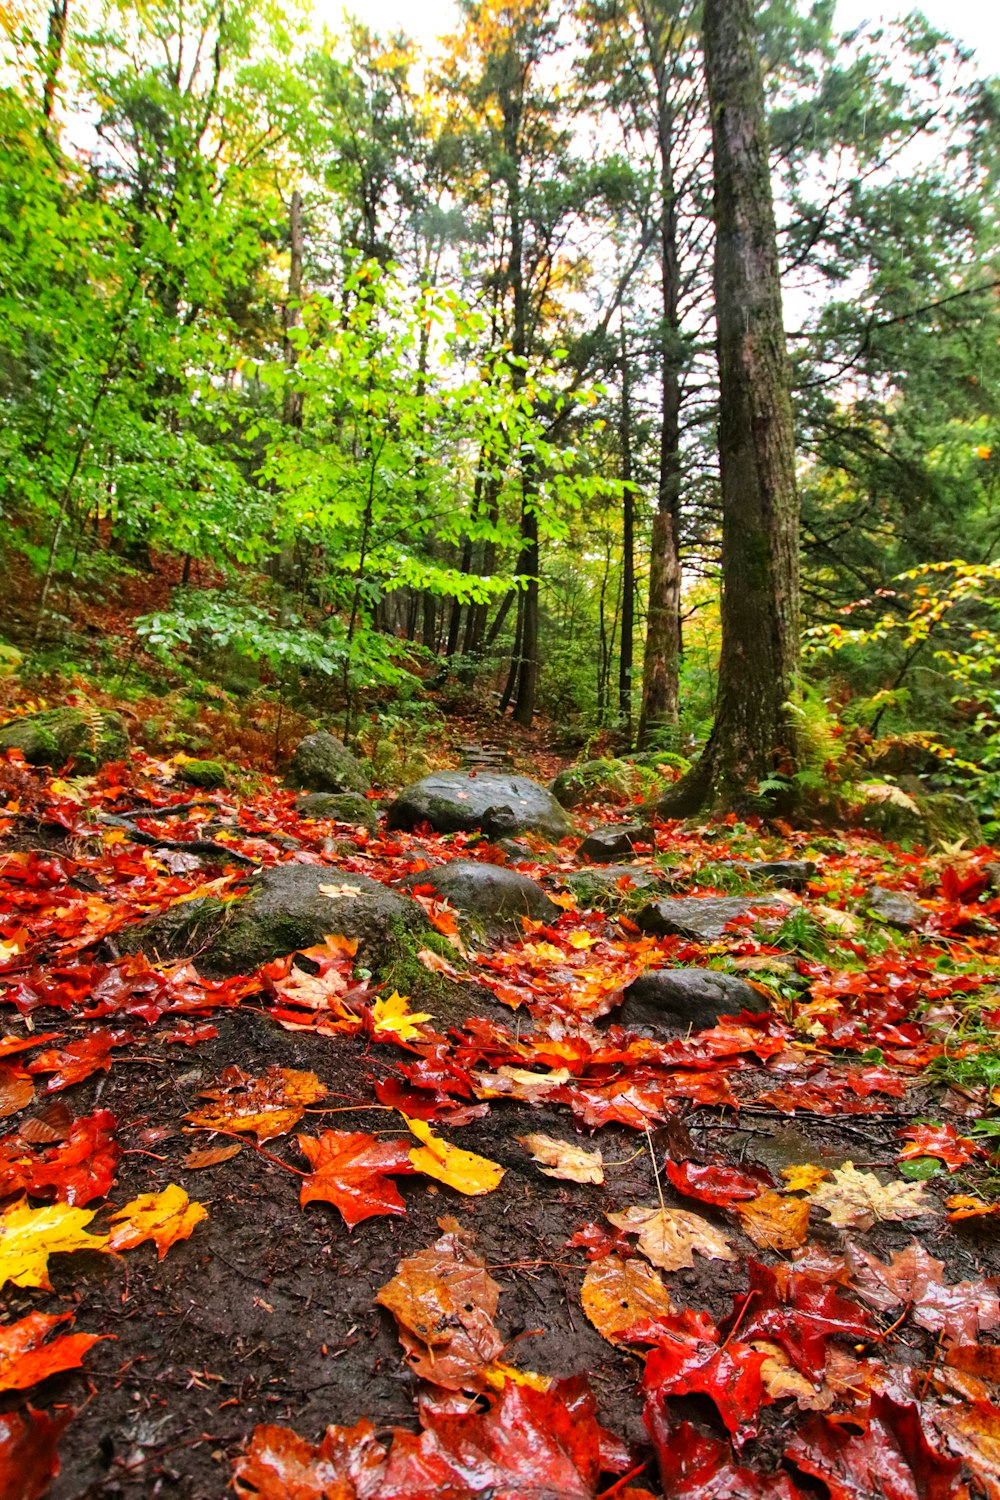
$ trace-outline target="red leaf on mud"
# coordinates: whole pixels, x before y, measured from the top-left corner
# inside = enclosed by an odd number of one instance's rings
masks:
[[[869,1315],[855,1303],[842,1296],[828,1279],[806,1273],[786,1264],[769,1267],[752,1259],[748,1261],[750,1299],[744,1308],[745,1297],[738,1297],[734,1311],[742,1340],[767,1339],[779,1344],[796,1367],[816,1384],[821,1380],[829,1338],[837,1335],[863,1342],[875,1336]]]
[[[763,1169],[738,1169],[728,1166],[710,1165],[702,1166],[689,1161],[678,1163],[669,1160],[664,1164],[668,1180],[679,1193],[705,1203],[726,1208],[737,1202],[748,1201],[757,1197],[763,1187],[773,1187],[773,1178]]]
[[[417,1436],[397,1428],[389,1451],[376,1439],[372,1425],[364,1420],[352,1429],[329,1427],[320,1445],[314,1447],[284,1428],[257,1427],[246,1455],[236,1462],[234,1487],[241,1500],[432,1500],[479,1500],[487,1494],[495,1500],[524,1500],[531,1495],[543,1500],[595,1500],[602,1473],[624,1471],[629,1465],[629,1452],[595,1420],[596,1403],[582,1380],[565,1380],[542,1392],[509,1380],[486,1411],[454,1415],[438,1412],[426,1403],[421,1406],[422,1432]]]
[[[0,1197],[21,1191],[37,1197],[54,1190],[55,1200],[75,1206],[83,1206],[95,1198],[105,1196],[111,1187],[121,1150],[114,1138],[115,1120],[110,1111],[100,1110],[89,1116],[72,1121],[63,1141],[40,1153],[32,1151],[22,1135],[11,1135],[0,1142]]]
[[[854,1288],[863,1300],[884,1312],[908,1303],[912,1304],[912,1318],[917,1325],[942,1336],[945,1343],[975,1344],[980,1331],[989,1331],[1000,1325],[1000,1306],[995,1277],[946,1285],[943,1280],[944,1263],[930,1255],[914,1240],[905,1250],[895,1253],[887,1265],[857,1246],[850,1246],[846,1256]]]
[[[925,1157],[934,1157],[942,1161],[951,1174],[977,1156],[985,1156],[985,1150],[974,1140],[960,1135],[952,1124],[937,1125],[917,1125],[899,1133],[908,1143],[898,1153],[897,1160],[907,1160]]]
[[[0,1063],[0,1117],[6,1117],[19,1112],[30,1104],[34,1097],[34,1083],[29,1073],[16,1064]]]
[[[109,1071],[111,1064],[111,1050],[113,1046],[122,1045],[127,1039],[106,1029],[101,1029],[68,1044],[63,1048],[44,1051],[36,1056],[27,1067],[31,1074],[52,1073],[46,1084],[46,1092],[56,1092],[84,1080],[98,1070]]]
[[[798,1500],[800,1493],[785,1474],[761,1475],[735,1462],[729,1443],[699,1432],[687,1421],[673,1426],[661,1404],[648,1403],[643,1416],[657,1455],[664,1500]]]
[[[961,1493],[958,1482],[961,1464],[941,1454],[926,1440],[917,1405],[899,1405],[886,1396],[874,1395],[867,1419],[851,1415],[849,1427],[819,1416],[808,1420],[785,1450],[785,1456],[804,1472],[821,1480],[829,1490],[830,1500],[956,1500]]]
[[[706,1313],[694,1313],[688,1309],[672,1317],[659,1318],[644,1329],[622,1331],[622,1342],[656,1337],[656,1344],[648,1356],[642,1383],[653,1406],[665,1396],[703,1393],[713,1400],[728,1431],[752,1437],[756,1429],[756,1415],[767,1398],[760,1375],[766,1356],[743,1342],[732,1341],[720,1346],[718,1331]]]
[[[410,1160],[411,1142],[403,1140],[380,1140],[361,1132],[325,1131],[319,1139],[301,1135],[296,1138],[313,1170],[303,1183],[300,1193],[300,1204],[318,1200],[334,1203],[350,1228],[372,1216],[405,1213],[405,1203],[386,1174],[412,1173],[414,1169]]]
[[[58,1032],[48,1032],[24,1037],[12,1035],[0,1038],[0,1058],[6,1058],[14,1054],[37,1047],[47,1042],[61,1039],[63,1034]]]
[[[21,1413],[0,1414],[0,1494],[7,1500],[39,1500],[61,1468],[56,1445],[74,1414],[71,1410],[64,1411],[54,1418],[28,1407]]]
[[[86,1351],[103,1336],[82,1333],[62,1335],[46,1343],[46,1337],[57,1326],[73,1319],[73,1314],[49,1315],[34,1310],[16,1323],[0,1328],[0,1391],[27,1389],[54,1374],[78,1367]]]

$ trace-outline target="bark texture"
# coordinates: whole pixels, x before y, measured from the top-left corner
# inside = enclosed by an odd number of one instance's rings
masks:
[[[760,781],[777,771],[794,770],[794,735],[786,706],[795,686],[799,661],[798,505],[795,478],[794,439],[760,68],[754,33],[752,0],[705,0],[703,27],[704,64],[712,121],[717,240],[714,272],[720,393],[719,445],[723,520],[722,557],[722,639],[715,727],[700,761],[661,805],[665,812],[685,812],[710,801],[718,806],[739,807],[752,798]]]

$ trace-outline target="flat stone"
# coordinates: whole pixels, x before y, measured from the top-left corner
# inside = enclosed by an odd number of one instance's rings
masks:
[[[753,861],[746,864],[735,861],[724,861],[727,867],[745,872],[749,878],[759,881],[765,881],[775,886],[787,888],[796,891],[804,889],[817,873],[817,865],[812,860],[779,860],[777,861]]]
[[[928,912],[914,900],[902,893],[874,885],[869,888],[866,897],[865,910],[887,924],[903,931],[913,931],[922,928],[926,921]]]
[[[370,788],[370,780],[353,754],[337,737],[324,730],[305,737],[296,748],[286,778],[287,785],[302,790],[332,793],[363,793]]]
[[[602,864],[568,872],[554,872],[562,885],[576,894],[592,892],[596,894],[614,893],[620,890],[619,882],[627,880],[632,888],[641,890],[650,889],[662,884],[671,878],[671,872],[647,865],[637,864]]]
[[[492,837],[508,837],[523,831],[537,831],[557,841],[572,831],[572,825],[561,807],[544,787],[526,777],[489,772],[477,774],[457,771],[445,771],[431,774],[403,790],[389,809],[386,828],[409,830],[425,822],[438,833],[482,830]]]
[[[655,935],[678,935],[694,941],[708,943],[722,939],[729,922],[747,913],[766,909],[770,903],[760,897],[682,897],[664,899],[654,902],[640,910],[635,919],[642,932]]]
[[[717,971],[693,968],[653,970],[642,975],[626,988],[621,1008],[612,1019],[625,1028],[643,1035],[659,1036],[703,1030],[714,1026],[723,1016],[736,1016],[745,1011],[756,1014],[767,1010],[760,993],[743,980]]]
[[[427,884],[459,911],[490,926],[497,925],[519,928],[522,915],[544,922],[555,921],[562,913],[534,880],[509,868],[481,861],[457,859],[430,869],[407,875],[399,884],[406,889]]]
[[[377,819],[374,805],[367,798],[355,793],[334,793],[317,792],[302,794],[295,798],[293,806],[303,818],[318,820],[332,820],[364,828],[373,833],[377,831]]]
[[[631,824],[609,826],[594,830],[582,842],[577,851],[578,856],[596,863],[610,863],[633,852],[637,844],[646,844],[655,848],[655,833],[649,825]]]

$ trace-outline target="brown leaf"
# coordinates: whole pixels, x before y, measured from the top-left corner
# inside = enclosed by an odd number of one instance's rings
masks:
[[[638,1247],[652,1264],[669,1271],[693,1267],[693,1253],[697,1252],[711,1259],[734,1260],[734,1253],[727,1238],[705,1219],[689,1211],[633,1206],[620,1212],[605,1215],[611,1223],[625,1232],[638,1235]]]
[[[839,1228],[871,1229],[876,1222],[901,1220],[937,1213],[936,1207],[925,1199],[925,1186],[922,1182],[908,1183],[899,1180],[884,1186],[873,1172],[856,1170],[852,1162],[846,1162],[834,1172],[831,1182],[824,1182],[810,1194],[811,1201],[829,1214],[831,1224]]]
[[[378,1291],[376,1300],[394,1314],[409,1364],[417,1375],[449,1390],[480,1390],[484,1383],[483,1369],[499,1356],[505,1346],[492,1321],[498,1305],[499,1287],[489,1274],[481,1257],[473,1250],[471,1235],[449,1232],[440,1237],[433,1246],[401,1261],[395,1277]]]
[[[577,1145],[539,1133],[516,1137],[518,1141],[528,1149],[542,1173],[553,1178],[581,1183],[600,1184],[604,1182],[603,1158],[600,1150],[589,1151]]]
[[[942,1336],[945,1343],[975,1344],[980,1331],[988,1331],[1000,1325],[1000,1303],[993,1278],[946,1285],[943,1280],[944,1264],[927,1253],[915,1240],[902,1251],[895,1253],[887,1265],[857,1246],[850,1246],[846,1256],[854,1287],[860,1297],[878,1310],[885,1312],[911,1302],[913,1320],[917,1325]]]
[[[636,1259],[623,1260],[619,1255],[609,1255],[592,1263],[588,1268],[581,1291],[581,1301],[585,1314],[600,1334],[612,1343],[619,1342],[618,1335],[636,1324],[673,1313],[675,1309],[665,1285],[657,1272],[643,1261]]]
[[[232,1158],[242,1150],[242,1142],[237,1141],[219,1147],[200,1149],[193,1149],[186,1154],[182,1160],[182,1164],[187,1168],[193,1170],[207,1168],[221,1163]]]
[[[0,1117],[6,1117],[18,1112],[30,1104],[34,1097],[34,1085],[31,1076],[16,1064],[0,1063]]]
[[[216,1102],[191,1112],[184,1118],[200,1128],[254,1133],[261,1141],[285,1134],[299,1122],[306,1106],[326,1097],[326,1089],[315,1073],[272,1066],[259,1078],[249,1077],[236,1068],[223,1070],[219,1088],[204,1091],[200,1096]]]
[[[739,1215],[742,1228],[755,1245],[761,1248],[778,1251],[796,1248],[804,1242],[807,1233],[810,1209],[809,1202],[770,1190],[748,1203],[733,1204],[734,1211]]]
[[[936,1424],[953,1451],[960,1455],[980,1482],[989,1500],[1000,1500],[1000,1409],[985,1400],[939,1409],[935,1415]]]

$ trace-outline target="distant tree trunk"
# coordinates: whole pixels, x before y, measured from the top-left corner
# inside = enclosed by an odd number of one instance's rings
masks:
[[[525,491],[523,502],[521,534],[522,548],[519,572],[528,578],[522,597],[521,629],[517,671],[516,692],[512,717],[521,727],[530,728],[533,721],[537,685],[539,605],[539,551],[538,516],[533,501],[533,475],[529,468],[524,477]]]
[[[660,805],[668,814],[692,810],[710,799],[716,806],[745,807],[760,778],[794,769],[794,735],[786,705],[795,687],[799,663],[798,513],[793,429],[760,68],[755,39],[753,0],[705,0],[703,27],[704,64],[712,119],[716,227],[715,287],[720,395],[719,443],[722,508],[722,640],[715,724],[702,758]]]
[[[643,692],[638,734],[639,746],[647,746],[661,728],[677,725],[680,646],[680,577],[679,548],[680,476],[681,349],[679,303],[681,286],[673,160],[673,116],[669,98],[670,78],[661,58],[656,67],[658,95],[658,147],[660,158],[660,271],[661,317],[660,348],[661,384],[660,432],[657,504],[651,539],[649,593],[643,673]]]
[[[53,0],[49,10],[43,90],[43,111],[46,122],[51,122],[54,114],[55,100],[64,49],[68,8],[68,0]]]
[[[299,325],[303,278],[304,248],[303,200],[297,187],[292,193],[289,208],[289,233],[290,259],[287,292],[282,310],[283,356],[286,373],[283,401],[283,422],[289,428],[302,428],[304,393],[295,389],[292,377],[298,361],[298,353],[290,332]]]
[[[634,498],[632,490],[632,437],[631,384],[624,321],[621,327],[621,374],[622,384],[619,434],[621,475],[623,486],[622,515],[623,526],[622,553],[622,606],[618,693],[619,707],[627,743],[632,744],[632,680],[634,645],[635,567],[634,530]]]

